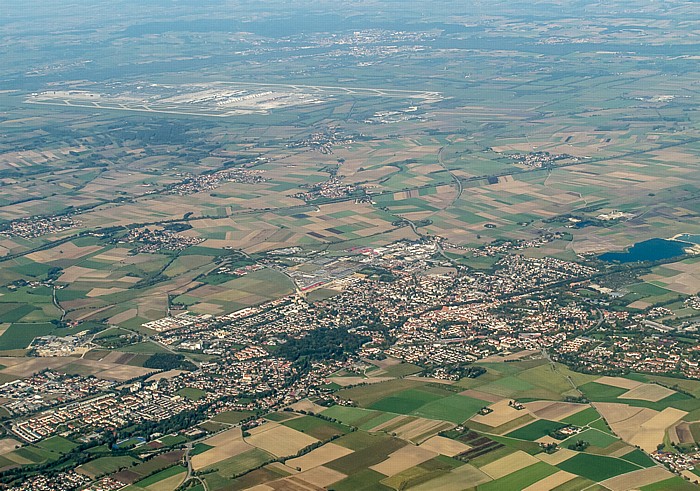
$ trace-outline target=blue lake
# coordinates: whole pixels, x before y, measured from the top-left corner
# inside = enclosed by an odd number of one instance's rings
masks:
[[[677,240],[671,240],[655,238],[634,244],[630,249],[625,252],[609,252],[599,256],[600,260],[608,262],[617,262],[624,263],[646,261],[656,261],[675,257],[683,255],[685,250],[690,244],[686,242],[681,242]],[[700,237],[696,236],[699,241]]]

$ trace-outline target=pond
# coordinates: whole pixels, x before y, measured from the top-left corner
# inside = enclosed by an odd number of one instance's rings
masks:
[[[684,249],[691,245],[687,242],[682,242],[678,240],[672,240],[656,238],[634,244],[630,249],[624,252],[610,252],[600,255],[599,259],[603,261],[624,263],[646,261],[656,261],[681,256],[685,253]]]

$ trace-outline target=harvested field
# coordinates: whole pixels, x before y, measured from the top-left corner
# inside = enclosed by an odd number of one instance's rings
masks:
[[[0,455],[7,453],[15,449],[15,446],[23,444],[13,438],[2,438],[0,441]]]
[[[297,412],[302,411],[310,412],[319,413],[328,408],[320,406],[312,402],[307,399],[302,400],[297,402],[291,405],[290,408]]]
[[[319,466],[296,475],[296,477],[312,485],[324,488],[347,477],[347,475],[332,469],[326,468],[328,467]]]
[[[418,444],[446,429],[453,428],[455,425],[451,423],[421,418],[417,418],[417,419],[395,429],[394,432],[398,437]]]
[[[672,408],[667,408],[640,425],[641,426],[628,442],[638,446],[648,453],[655,451],[658,444],[663,442],[666,430],[670,426],[676,423],[687,414],[687,412]]]
[[[567,460],[572,457],[573,457],[579,453],[575,451],[565,448],[561,448],[553,454],[548,454],[544,452],[537,454],[536,458],[542,461],[551,465],[556,465]]]
[[[322,465],[326,463],[354,452],[353,451],[345,447],[340,446],[333,443],[329,443],[314,450],[303,456],[289,460],[286,463],[289,467],[297,469],[303,472]]]
[[[266,485],[277,491],[323,491],[323,488],[311,484],[302,480],[296,476],[290,476],[283,479],[267,483]]]
[[[455,382],[451,380],[447,380],[443,379],[419,376],[415,375],[409,375],[405,377],[406,379],[419,381],[437,384],[446,385],[454,385]]]
[[[401,415],[393,418],[387,421],[385,421],[369,430],[373,432],[382,431],[394,431],[392,430],[410,422],[415,421],[416,418],[409,416],[405,416]]]
[[[594,405],[609,424],[611,429],[621,438],[625,441],[631,443],[633,438],[639,431],[642,424],[648,421],[658,413],[652,409],[633,407],[627,406],[623,404],[609,403],[603,403]],[[661,442],[654,443],[654,446]]]
[[[523,491],[549,491],[556,488],[561,485],[568,482],[577,477],[576,475],[565,471],[559,471],[523,489]]]
[[[674,443],[681,444],[692,444],[695,440],[692,433],[689,422],[682,422],[676,426],[674,432],[671,432],[671,438]]]
[[[489,476],[470,464],[466,464],[450,471],[449,473],[438,477],[427,482],[410,488],[413,491],[428,491],[445,490],[462,489],[467,482],[469,486],[476,486],[491,480]]]
[[[538,459],[522,451],[517,451],[513,453],[481,467],[480,470],[488,475],[493,479],[497,479],[534,464],[539,463]]]
[[[530,356],[535,355],[541,353],[539,351],[531,350],[524,350],[519,352],[506,355],[493,355],[480,360],[481,363],[495,363],[509,361],[518,360]]]
[[[389,458],[376,465],[371,466],[370,468],[387,476],[391,476],[409,468],[413,467],[439,455],[438,453],[427,449],[411,445],[408,445],[390,454]]]
[[[339,391],[337,395],[345,399],[350,399],[356,402],[362,407],[367,407],[382,399],[411,388],[417,387],[421,385],[418,381],[402,379],[397,379],[373,385],[356,387]]]
[[[381,360],[365,360],[363,357],[363,360],[367,362],[377,366],[380,368],[385,368],[392,367],[395,365],[399,365],[404,362],[397,358],[393,358],[389,356]]]
[[[421,444],[420,447],[444,455],[452,457],[469,450],[471,447],[456,440],[439,436],[435,436],[430,438]]]
[[[80,247],[71,242],[67,242],[53,248],[31,253],[26,256],[27,258],[39,263],[45,263],[60,258],[61,260],[72,259],[78,259],[85,256],[102,249],[102,247],[97,245]]]
[[[0,371],[0,373],[10,375],[21,377],[26,377],[48,368],[52,369],[56,369],[75,361],[75,358],[63,357],[56,357],[54,358],[34,358],[30,359],[24,358],[22,362],[8,367]]]
[[[113,367],[95,374],[96,377],[107,380],[124,381],[147,375],[154,373],[156,370],[148,368],[137,367],[124,365],[116,365]]]
[[[135,309],[130,309],[115,315],[110,318],[109,321],[110,324],[119,324],[137,316],[139,310]]]
[[[186,371],[174,369],[157,373],[146,379],[146,383],[155,381],[163,379],[168,379],[173,378],[185,372]]]
[[[124,364],[128,364],[136,355],[131,353],[117,352],[111,352],[99,361],[107,363]]]
[[[350,377],[334,377],[329,380],[343,387],[352,385],[356,385],[360,383],[370,384],[383,382],[392,379],[392,377],[378,377],[366,378],[358,376],[354,376]]]
[[[619,396],[618,399],[633,399],[653,402],[657,402],[667,397],[676,393],[677,392],[657,384],[643,384],[638,386]]]
[[[266,423],[249,431],[251,435],[245,439],[246,442],[279,457],[287,456],[296,454],[299,450],[311,444],[318,442],[318,440],[298,431],[276,423]]]
[[[7,367],[13,366],[17,365],[26,361],[26,358],[19,356],[15,357],[9,356],[3,356],[1,357],[0,358],[0,365]]]
[[[103,282],[111,273],[110,271],[102,270],[98,270],[76,266],[71,266],[64,271],[64,273],[59,278],[58,282],[71,284],[79,280],[87,282],[88,281]]]
[[[643,384],[643,383],[619,377],[604,376],[594,380],[594,382],[611,386],[630,390],[635,388]]]
[[[131,484],[141,479],[144,477],[130,470],[122,470],[111,476],[124,483]]]
[[[612,491],[621,491],[634,490],[650,484],[672,478],[674,475],[663,467],[655,466],[614,477],[601,482],[601,484]]]
[[[472,421],[492,427],[497,427],[514,420],[524,415],[525,411],[517,410],[509,405],[510,399],[503,399],[487,407],[493,410],[491,413],[484,415],[477,414],[470,419]]]
[[[492,394],[473,389],[469,389],[459,393],[461,395],[467,396],[473,398],[483,400],[488,402],[495,403],[501,401],[502,397]]]
[[[635,407],[620,403],[593,403],[594,406],[605,420],[611,425],[617,423],[628,420],[646,409],[646,408]],[[657,412],[649,409],[651,413],[647,412],[649,415],[648,419]]]
[[[584,404],[578,404],[563,402],[539,401],[527,403],[525,405],[537,418],[556,421],[560,421],[581,411],[591,406]]]
[[[108,295],[115,294],[126,290],[125,288],[113,287],[106,288],[98,287],[90,290],[86,295],[86,297],[91,298]]]
[[[201,469],[252,449],[252,446],[243,441],[240,428],[234,428],[204,441],[205,444],[213,447],[213,448],[192,457],[192,465],[195,470]]]

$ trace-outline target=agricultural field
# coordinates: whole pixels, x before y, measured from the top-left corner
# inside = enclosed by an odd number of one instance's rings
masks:
[[[429,423],[451,422],[439,415],[416,417],[417,408],[443,401],[449,406],[455,397],[471,398],[417,380],[397,379],[339,391],[345,397],[362,402],[359,407],[330,406],[318,416],[300,415],[282,420],[281,424],[319,439],[323,445],[299,457],[293,455],[303,441],[296,437],[297,446],[290,447],[263,441],[264,436],[282,428],[276,423],[267,423],[251,431],[246,443],[277,455],[286,452],[293,457],[284,462],[288,475],[255,474],[256,483],[267,483],[273,488],[285,482],[321,486],[331,489],[453,489],[457,483],[469,482],[478,489],[567,489],[591,488],[598,483],[598,489],[626,489],[625,481],[647,486],[670,479],[673,475],[607,427],[608,420],[613,428],[618,428],[607,407],[580,403],[574,404],[557,400],[524,402],[521,411],[508,407],[506,398],[493,403],[477,400],[481,406],[494,408],[490,414],[473,416],[457,429],[454,424],[438,427],[438,432],[416,444],[411,438],[413,426],[430,430]],[[542,366],[529,361],[485,364],[491,375],[484,380],[474,379],[476,384],[495,384],[509,378],[533,380],[532,388],[543,382],[534,377],[532,370]],[[504,409],[529,415],[530,419],[500,437],[494,430],[514,419],[502,414]],[[638,386],[644,383],[630,379],[605,378],[596,383],[602,386]],[[578,434],[558,440],[546,436],[570,425],[581,428]],[[235,465],[247,466],[254,454],[249,450],[225,460]],[[559,450],[548,454],[536,441],[557,442]],[[567,446],[580,440],[587,441],[588,448],[570,451]],[[591,384],[588,377],[579,377],[583,385]],[[628,388],[614,393],[622,396]],[[604,391],[597,395],[604,397],[610,395]],[[570,390],[562,385],[560,389],[565,393]],[[233,448],[227,455],[241,451]],[[496,415],[496,419],[488,420],[489,415]]]
[[[618,402],[569,403],[559,399],[547,400],[532,398],[515,408],[511,398],[477,399],[480,388],[507,387],[510,379],[533,380],[532,370],[543,370],[543,365],[528,360],[486,363],[487,371],[483,376],[444,386],[416,377],[395,379],[337,391],[342,396],[360,402],[358,407],[334,405],[323,409],[317,415],[289,410],[274,413],[245,430],[233,426],[253,416],[254,412],[223,412],[213,418],[215,434],[197,442],[189,452],[192,465],[212,490],[257,486],[311,486],[330,489],[455,489],[467,480],[478,489],[581,489],[598,485],[600,489],[623,490],[628,483],[635,483],[643,489],[672,479],[674,475],[649,458],[638,431],[661,440],[687,413],[671,407],[661,411],[629,403],[651,404],[650,389],[633,399],[621,397],[631,390],[646,387],[650,382],[618,377],[596,378],[594,382],[584,375],[577,379],[592,395],[605,400],[615,397]],[[175,489],[187,473],[176,461],[183,451],[169,453],[144,462],[135,455],[111,456],[106,449],[97,451],[93,460],[80,466],[78,471],[93,478],[111,474],[129,484],[128,491]],[[56,459],[76,448],[74,441],[55,436],[38,445],[17,450],[9,443],[0,457],[7,463]],[[187,438],[169,435],[160,438],[159,444],[177,446],[186,444]],[[580,429],[576,435],[557,439],[550,436],[571,425]],[[568,393],[570,389],[553,382],[548,389]],[[545,452],[544,444],[555,442],[559,448],[553,452]],[[537,395],[541,389],[533,383],[525,389]],[[295,405],[300,408],[319,407],[308,401]],[[570,449],[581,441],[588,443],[585,448]],[[678,399],[682,406],[695,398]],[[554,374],[559,373],[564,367],[556,365]],[[477,388],[463,390],[465,383]],[[491,412],[476,414],[485,407]]]
[[[74,470],[96,486],[103,477],[115,478],[125,491],[494,490],[684,491],[700,479],[700,419],[700,202],[697,3],[688,0],[583,2],[438,1],[298,2],[172,2],[166,13],[136,0],[47,2],[38,10],[18,0],[4,0],[0,29],[0,350],[0,488],[60,488],[52,480]]]

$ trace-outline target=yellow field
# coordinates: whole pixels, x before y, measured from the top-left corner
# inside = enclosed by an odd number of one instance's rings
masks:
[[[640,425],[639,429],[628,442],[637,446],[650,453],[656,450],[657,445],[663,442],[666,429],[677,422],[687,414],[687,412],[672,408],[667,408]]]
[[[402,471],[415,466],[439,455],[438,453],[424,448],[410,445],[401,448],[395,452],[389,455],[389,458],[376,465],[371,466],[370,468],[387,476],[392,476]]]
[[[549,491],[577,477],[576,475],[565,471],[559,471],[525,488],[523,491]]]
[[[297,458],[286,461],[286,465],[294,469],[302,471],[306,471],[322,465],[354,452],[346,447],[342,447],[333,443],[329,443],[312,451],[307,454]]]
[[[544,452],[537,454],[536,458],[551,465],[556,465],[567,460],[575,455],[579,452],[565,448],[561,448],[553,454],[548,454]]]
[[[635,381],[619,377],[604,376],[594,380],[594,382],[607,385],[630,390],[644,384],[640,382]]]
[[[493,479],[497,479],[524,468],[539,462],[538,459],[522,451],[517,451],[513,453],[481,467],[480,470],[488,475]]]
[[[542,401],[536,401],[525,404],[526,408],[530,410],[537,418],[559,421],[583,410],[589,407],[588,405],[562,402]]]
[[[516,419],[524,415],[525,411],[517,410],[509,405],[510,399],[503,399],[489,406],[492,410],[490,414],[482,415],[478,414],[472,417],[471,420],[478,423],[487,425],[491,427],[496,427]]]
[[[440,432],[455,426],[454,424],[445,422],[421,418],[419,418],[399,427],[392,431],[400,438],[419,444]]]
[[[279,457],[294,455],[301,449],[311,444],[318,442],[318,440],[310,436],[277,423],[266,423],[249,431],[251,435],[245,439],[246,442]]]
[[[343,387],[350,385],[355,385],[361,383],[370,384],[382,382],[393,379],[390,377],[376,377],[366,378],[358,376],[353,376],[349,377],[334,377],[329,380]]]
[[[328,486],[347,477],[347,475],[323,466],[319,466],[307,471],[302,472],[294,476],[312,485],[323,488]]]
[[[214,447],[200,454],[193,456],[191,460],[193,469],[198,470],[206,467],[226,459],[242,453],[253,448],[252,446],[243,441],[240,428],[234,428],[203,441],[207,445]]]
[[[619,396],[618,399],[633,399],[657,402],[667,397],[676,393],[677,392],[657,384],[643,384],[638,386]]]
[[[183,481],[187,473],[183,470],[184,471],[178,474],[162,480],[151,485],[145,488],[149,491],[171,491],[177,488]]]
[[[91,246],[79,247],[70,242],[55,247],[26,255],[27,258],[40,263],[45,263],[51,261],[55,261],[59,259],[77,259],[86,256],[103,248],[100,246]]]
[[[439,436],[435,436],[430,438],[421,444],[420,447],[444,455],[452,457],[470,449],[471,447],[456,440]]]
[[[659,466],[649,468],[640,470],[611,478],[600,483],[612,491],[624,491],[638,489],[644,486],[673,477],[673,474],[664,468]]]

